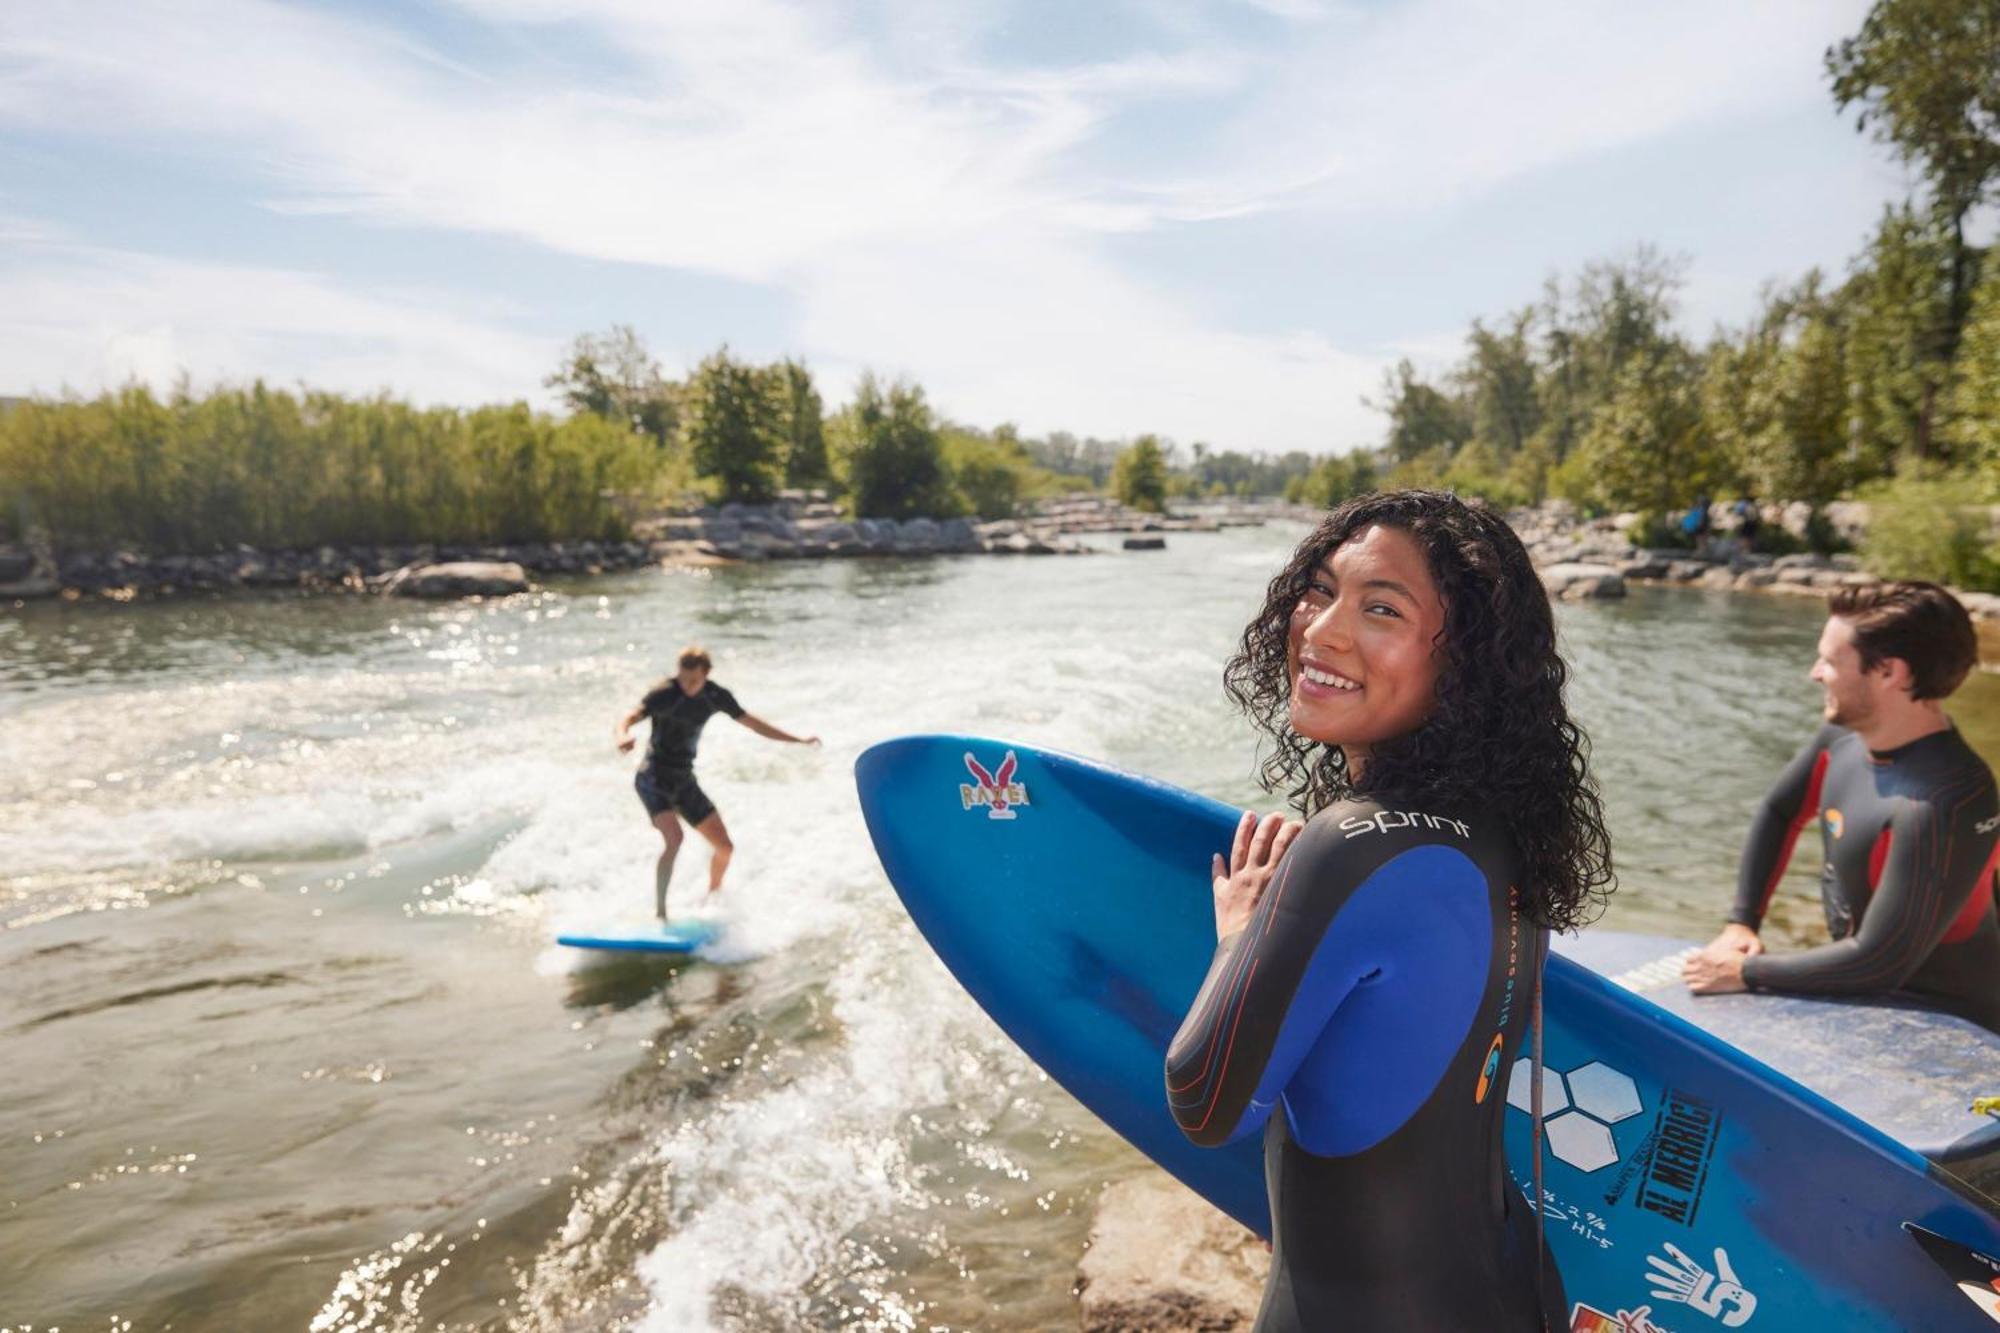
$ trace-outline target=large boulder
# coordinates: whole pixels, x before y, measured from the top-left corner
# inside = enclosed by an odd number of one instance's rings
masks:
[[[1251,1233],[1167,1175],[1155,1172],[1114,1184],[1100,1194],[1086,1253],[1079,1265],[1079,1311],[1082,1333],[1227,1333],[1252,1327],[1270,1260],[1266,1246]]]
[[[427,598],[446,598],[470,596],[498,596],[527,591],[530,585],[521,564],[511,562],[463,561],[407,567],[390,576],[382,590],[396,595]]]
[[[971,520],[962,517],[947,520],[939,525],[938,542],[941,550],[953,552],[969,552],[981,549],[980,538]]]
[[[1627,591],[1625,581],[1618,570],[1608,565],[1576,562],[1566,562],[1545,567],[1538,572],[1551,596],[1566,600],[1624,597]]]

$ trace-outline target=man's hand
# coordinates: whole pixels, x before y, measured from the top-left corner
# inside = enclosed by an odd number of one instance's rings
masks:
[[[1218,940],[1246,928],[1275,869],[1303,825],[1274,812],[1260,821],[1254,813],[1246,810],[1239,823],[1227,863],[1219,853],[1212,860],[1213,888]]]
[[[1703,950],[1686,960],[1682,971],[1683,979],[1693,993],[1700,995],[1736,993],[1748,990],[1743,978],[1743,966],[1748,953]]]
[[[628,753],[634,748],[635,739],[627,734],[616,738],[616,747],[620,753]]]
[[[1745,958],[1755,956],[1765,951],[1757,931],[1748,926],[1731,922],[1701,951],[1706,955],[1718,958],[1735,955]]]

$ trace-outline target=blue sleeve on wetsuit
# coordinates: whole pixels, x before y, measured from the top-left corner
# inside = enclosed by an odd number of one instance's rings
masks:
[[[1416,1024],[1402,1050],[1384,1053],[1388,1065],[1408,1057],[1409,1069],[1385,1070],[1383,1105],[1356,1109],[1340,1131],[1359,1143],[1389,1129],[1420,1100],[1445,1060],[1458,1048],[1485,984],[1493,930],[1485,879],[1460,845],[1470,838],[1465,824],[1457,820],[1348,803],[1316,816],[1289,850],[1246,928],[1219,943],[1203,986],[1167,1053],[1165,1080],[1170,1107],[1185,1135],[1204,1147],[1231,1143],[1260,1130],[1348,997],[1388,966],[1417,972],[1440,971],[1439,1002],[1429,1014],[1409,1016]],[[1450,903],[1417,897],[1431,884],[1443,884]]]

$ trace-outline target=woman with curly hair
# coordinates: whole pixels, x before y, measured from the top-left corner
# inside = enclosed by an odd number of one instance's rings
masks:
[[[1519,539],[1496,514],[1446,493],[1406,491],[1363,495],[1332,510],[1276,577],[1224,675],[1230,696],[1275,744],[1262,764],[1265,787],[1285,790],[1305,822],[1245,814],[1229,855],[1213,863],[1218,944],[1208,976],[1167,1055],[1166,1088],[1175,1117],[1193,1142],[1216,1147],[1262,1131],[1272,1222],[1273,1265],[1256,1327],[1260,1332],[1567,1328],[1561,1286],[1524,1197],[1505,1169],[1503,1132],[1508,1072],[1523,1052],[1550,930],[1578,927],[1601,905],[1612,882],[1611,855],[1581,731],[1569,718],[1550,602]]]

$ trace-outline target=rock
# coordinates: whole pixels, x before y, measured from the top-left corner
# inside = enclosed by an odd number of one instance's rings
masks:
[[[1796,569],[1809,570],[1827,568],[1831,566],[1826,556],[1815,553],[1795,553],[1777,557],[1772,563],[1773,568],[1780,571]]]
[[[1672,582],[1691,582],[1699,578],[1710,567],[1706,562],[1687,559],[1677,559],[1670,562],[1667,577]]]
[[[1664,580],[1669,576],[1671,561],[1653,556],[1649,554],[1627,560],[1616,566],[1625,579],[1653,581]]]
[[[1543,568],[1539,573],[1551,596],[1567,600],[1624,597],[1627,591],[1624,579],[1616,569],[1606,565],[1582,563],[1560,563]]]
[[[971,521],[965,518],[953,518],[940,524],[938,540],[940,549],[953,552],[967,552],[980,550],[980,538]]]
[[[1079,1266],[1079,1309],[1082,1333],[1224,1333],[1251,1328],[1270,1260],[1262,1241],[1165,1174],[1151,1173],[1111,1185],[1099,1198],[1086,1252]]]
[[[929,554],[938,550],[940,533],[938,525],[933,519],[918,517],[903,521],[896,536],[895,546],[899,552],[914,554]]]
[[[1696,586],[1707,588],[1728,589],[1735,587],[1737,579],[1736,573],[1726,566],[1715,566],[1706,570],[1694,581]]]
[[[1956,594],[1971,616],[1977,619],[2000,620],[2000,595],[1980,592],[1957,592]]]
[[[1738,589],[1760,589],[1768,587],[1777,581],[1777,571],[1769,568],[1752,568],[1743,571],[1736,576],[1733,586]]]
[[[469,596],[497,596],[526,591],[529,585],[525,572],[518,563],[465,561],[410,567],[397,571],[383,584],[383,591],[402,596],[441,598]]]
[[[1122,549],[1136,551],[1166,550],[1166,538],[1156,536],[1132,536],[1122,539]]]

